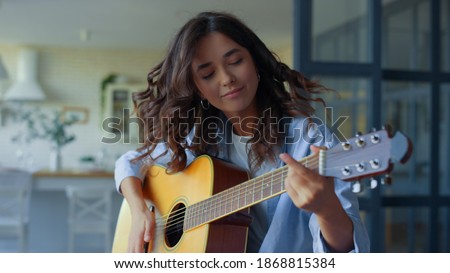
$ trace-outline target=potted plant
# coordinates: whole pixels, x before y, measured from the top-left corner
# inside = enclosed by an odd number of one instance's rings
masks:
[[[21,111],[18,117],[20,122],[25,123],[25,132],[20,132],[12,138],[13,142],[26,142],[28,143],[36,139],[42,139],[50,141],[51,146],[50,163],[49,169],[52,171],[58,171],[61,167],[61,148],[75,140],[75,135],[67,133],[67,128],[69,127],[78,121],[76,116],[63,117],[61,110],[55,110],[51,113],[44,113],[38,107],[30,111]]]

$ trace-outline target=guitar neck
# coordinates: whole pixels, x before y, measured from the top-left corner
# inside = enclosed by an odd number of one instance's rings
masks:
[[[184,230],[186,231],[211,222],[222,218],[246,208],[250,207],[263,201],[279,195],[285,192],[284,181],[287,175],[288,169],[287,165],[273,171],[254,178],[216,194],[211,197],[187,207],[185,213],[185,217]],[[318,154],[313,154],[299,161],[306,167],[312,170],[318,170]]]

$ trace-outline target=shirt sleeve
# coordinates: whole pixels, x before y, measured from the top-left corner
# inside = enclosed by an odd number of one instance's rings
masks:
[[[115,163],[115,167],[114,174],[116,189],[121,194],[120,186],[122,181],[127,177],[136,177],[142,181],[143,181],[144,175],[141,170],[143,162],[142,160],[136,161],[131,161],[135,158],[141,155],[143,153],[133,150],[127,152],[117,159]]]
[[[354,252],[358,253],[363,252],[370,252],[370,244],[367,232],[359,214],[359,206],[357,196],[352,192],[350,183],[335,179],[335,191],[343,207],[353,224],[353,234],[354,248],[349,252]],[[320,230],[316,215],[312,214],[309,225],[313,239],[313,251],[323,253],[329,251]]]
[[[115,169],[114,173],[116,189],[121,194],[120,186],[123,180],[128,177],[136,177],[143,183],[145,176],[144,172],[146,159],[137,160],[133,160],[144,153],[144,151],[131,150],[127,152],[117,159],[115,163]],[[170,151],[166,153],[167,147],[165,143],[159,143],[155,148],[155,149],[152,153],[152,157],[157,159],[155,163],[164,167],[168,167],[168,162],[170,162],[172,153]],[[189,164],[193,161],[194,157],[193,153],[187,149],[186,153],[187,157],[187,164]]]
[[[123,180],[128,177],[135,177],[144,182],[145,174],[144,172],[145,168],[145,158],[140,160],[132,160],[142,155],[145,152],[143,151],[132,150],[127,152],[118,158],[115,163],[115,168],[114,173],[116,189],[121,194],[120,186]],[[159,143],[156,147],[152,154],[154,158],[158,157],[155,163],[166,166],[170,159],[169,152],[159,157],[158,156],[162,154],[166,151],[166,145],[163,143]]]

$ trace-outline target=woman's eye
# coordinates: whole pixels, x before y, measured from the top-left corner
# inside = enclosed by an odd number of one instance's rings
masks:
[[[238,64],[242,62],[243,58],[240,58],[240,59],[230,62],[231,66],[232,65]]]
[[[201,77],[206,80],[207,79],[211,78],[213,76],[214,72],[212,72],[204,76]]]

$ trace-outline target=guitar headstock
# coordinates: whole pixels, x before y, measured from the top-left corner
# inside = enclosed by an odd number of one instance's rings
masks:
[[[412,143],[405,135],[400,132],[396,132],[395,136],[391,136],[389,131],[385,130],[379,130],[363,135],[359,134],[345,142],[339,144],[326,151],[321,151],[319,156],[320,160],[320,164],[319,171],[322,175],[335,177],[345,181],[356,181],[363,178],[376,176],[382,174],[387,174],[386,183],[389,184],[389,174],[393,168],[393,164],[399,162],[403,164],[408,160],[412,152]],[[372,184],[376,182],[372,180]]]

